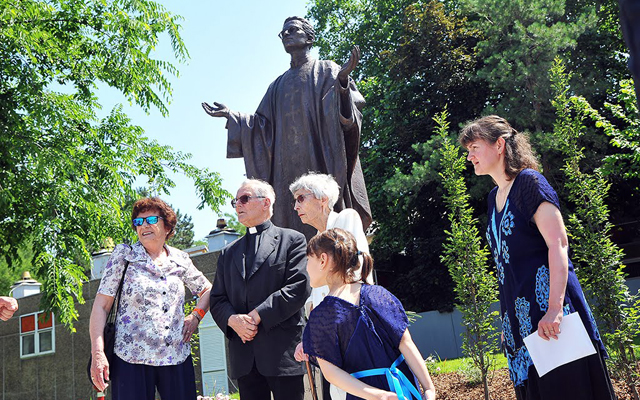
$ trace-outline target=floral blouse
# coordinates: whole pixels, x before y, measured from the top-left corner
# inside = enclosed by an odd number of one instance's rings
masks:
[[[129,261],[123,286],[116,322],[116,336],[114,349],[116,356],[129,363],[156,366],[176,365],[181,363],[190,355],[190,344],[182,341],[182,331],[185,317],[184,312],[185,284],[193,294],[200,295],[210,288],[211,284],[203,274],[195,267],[188,254],[175,248],[165,245],[168,255],[168,262],[162,266],[155,266],[142,244],[138,242],[130,248],[126,245],[116,246],[105,268],[98,292],[104,295],[115,297],[124,268],[125,261]]]

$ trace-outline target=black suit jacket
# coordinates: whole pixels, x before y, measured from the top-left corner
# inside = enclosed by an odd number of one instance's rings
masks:
[[[253,265],[247,269],[247,277],[245,277],[244,261],[247,236],[241,238],[224,248],[219,256],[216,274],[211,293],[211,313],[216,323],[229,339],[231,378],[236,379],[249,373],[255,361],[258,372],[264,376],[286,376],[303,374],[302,364],[294,360],[295,347],[300,342],[304,323],[302,308],[310,293],[310,288],[306,268],[306,239],[300,232],[272,225],[263,231],[261,241]],[[244,343],[232,328],[227,325],[229,317],[234,314],[247,314],[255,308],[262,319],[256,335],[252,341]]]

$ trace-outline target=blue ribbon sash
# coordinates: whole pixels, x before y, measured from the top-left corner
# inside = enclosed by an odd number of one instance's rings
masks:
[[[404,356],[401,354],[393,363],[389,368],[383,368],[371,369],[352,373],[351,375],[357,379],[366,377],[382,375],[386,376],[390,391],[394,392],[398,396],[399,400],[411,400],[412,396],[419,400],[421,399],[421,395],[414,385],[398,367],[404,360]]]

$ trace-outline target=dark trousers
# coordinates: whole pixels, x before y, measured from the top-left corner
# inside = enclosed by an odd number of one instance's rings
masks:
[[[260,374],[257,370],[255,363],[250,373],[238,379],[238,384],[241,400],[271,400],[271,392],[274,400],[303,400],[304,394],[304,390],[303,375],[267,377]]]
[[[140,364],[132,364],[124,361],[115,355],[110,370],[112,400],[155,400],[156,387],[162,400],[196,400],[195,375],[191,355],[182,364],[167,366],[152,366]]]

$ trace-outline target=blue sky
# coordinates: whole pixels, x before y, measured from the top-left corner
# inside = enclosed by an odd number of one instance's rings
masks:
[[[123,103],[133,123],[144,128],[148,137],[179,150],[193,154],[192,164],[219,172],[223,179],[223,187],[234,194],[244,178],[244,164],[242,159],[226,159],[226,139],[225,118],[210,118],[201,108],[201,102],[222,102],[231,109],[246,112],[254,112],[271,82],[289,68],[289,55],[285,52],[277,35],[285,18],[293,15],[304,16],[307,10],[307,0],[249,1],[238,0],[234,2],[179,0],[158,0],[172,13],[184,16],[182,35],[191,57],[185,64],[179,64],[180,78],[172,78],[173,96],[169,109],[169,115],[166,119],[154,109],[148,116],[138,106],[130,106],[120,94],[112,90],[102,89],[98,95],[105,114],[117,103]],[[170,196],[162,196],[176,208],[192,216],[196,240],[204,238],[215,226],[218,215],[209,209],[197,211],[198,200],[193,186],[188,179],[175,175],[176,186]],[[164,40],[158,50],[158,58],[172,60],[169,40]],[[233,213],[233,209],[227,204],[221,211]]]

